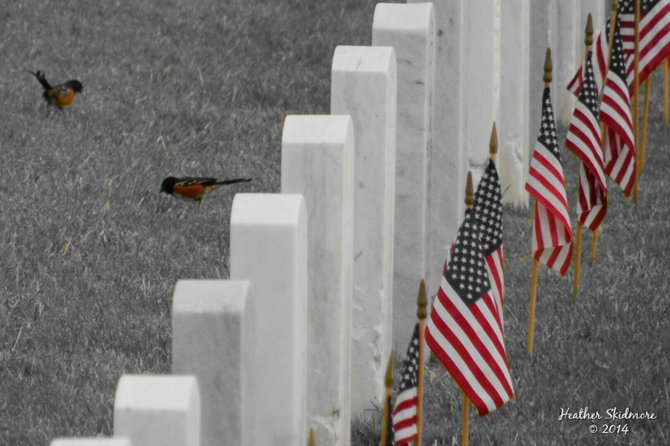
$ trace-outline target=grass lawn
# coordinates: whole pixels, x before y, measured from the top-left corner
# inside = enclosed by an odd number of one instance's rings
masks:
[[[146,0],[106,2],[15,0],[0,7],[0,123],[0,445],[47,445],[54,437],[111,434],[114,388],[122,373],[168,373],[170,368],[170,310],[173,287],[181,278],[228,278],[229,210],[234,192],[273,192],[279,189],[281,125],[285,113],[326,113],[329,109],[330,65],[336,44],[369,44],[374,1]],[[505,208],[506,320],[507,347],[517,399],[482,420],[471,413],[471,444],[670,444],[670,331],[668,262],[670,221],[665,195],[668,184],[670,129],[661,125],[661,77],[657,72],[653,91],[647,170],[642,177],[639,207],[627,206],[613,186],[596,264],[589,265],[590,233],[585,236],[582,292],[576,304],[571,298],[572,280],[540,271],[534,356],[525,352],[531,263],[528,257],[531,227],[528,210]],[[425,441],[447,444],[460,437],[460,393],[438,364],[429,365],[426,382]],[[214,192],[200,206],[158,196],[160,182],[166,175],[250,176],[254,181]],[[557,421],[562,409],[587,407],[604,415],[608,408],[655,412],[658,418],[651,421],[628,420],[629,434],[605,437],[588,434],[589,421]],[[77,76],[85,87],[70,110],[47,112],[38,83],[26,70],[42,69],[55,84]],[[355,446],[378,443],[378,412],[371,410],[369,419],[356,421],[352,432]],[[573,156],[562,149],[571,205],[575,203],[577,165]],[[396,349],[404,354],[408,340],[397,340]]]

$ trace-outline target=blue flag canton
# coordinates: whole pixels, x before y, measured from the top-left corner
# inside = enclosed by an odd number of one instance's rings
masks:
[[[634,14],[635,10],[635,0],[620,0],[618,8],[618,14]],[[642,17],[645,15],[658,4],[660,0],[640,0],[640,14]]]
[[[538,142],[545,147],[560,161],[559,146],[557,137],[557,133],[551,100],[550,88],[548,86],[544,88],[542,108],[542,119],[541,126],[538,138]]]
[[[468,209],[465,214],[465,218],[459,229],[445,274],[445,278],[464,303],[469,306],[485,295],[490,289],[490,284],[483,254],[482,243],[480,239],[480,232],[473,213],[473,209]]]
[[[485,257],[496,251],[502,244],[503,225],[502,210],[502,195],[500,187],[499,179],[494,161],[490,160],[475,194],[473,208],[475,218],[481,232],[481,238],[483,253]]]
[[[419,329],[418,324],[416,324],[412,338],[408,348],[408,350],[402,366],[402,372],[399,389],[399,393],[417,386],[418,380],[419,343]]]
[[[623,46],[623,41],[620,29],[620,20],[617,18],[616,26],[611,54],[611,62],[610,71],[614,72],[617,76],[625,82],[627,82],[627,76],[626,59]]]
[[[586,105],[589,110],[597,120],[599,110],[598,99],[598,95],[592,62],[592,51],[589,51],[587,57],[585,66],[586,66],[583,86],[579,97],[579,101]]]

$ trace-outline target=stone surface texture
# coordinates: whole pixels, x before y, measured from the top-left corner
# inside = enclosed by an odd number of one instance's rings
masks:
[[[200,396],[196,378],[192,376],[154,375],[123,375],[119,380],[114,403],[114,436],[129,438],[135,446],[200,446]]]
[[[397,85],[395,52],[391,47],[339,46],[334,51],[331,78],[331,115],[351,115],[354,126],[355,143],[354,190],[354,243],[352,335],[352,416],[365,416],[365,410],[381,403],[384,391],[383,378],[392,343],[392,310],[395,179],[396,132],[396,89]]]
[[[442,275],[442,266],[454,238],[464,210],[464,192],[468,165],[463,136],[464,105],[468,98],[465,88],[463,61],[465,56],[462,35],[465,26],[465,0],[433,0],[436,30],[435,91],[435,107],[432,152],[428,168],[431,206],[428,211],[427,222],[430,244],[428,250],[428,274],[426,278],[426,284],[429,295],[437,294]],[[408,0],[408,3],[424,3],[423,0]]]
[[[254,416],[252,420],[251,445],[301,445],[306,443],[307,432],[306,409],[307,383],[306,364],[307,350],[307,217],[303,195],[285,194],[236,194],[232,205],[230,229],[230,276],[232,280],[249,280],[252,286],[254,313],[253,328],[254,367],[250,375],[254,392]]]
[[[349,445],[351,424],[351,302],[353,286],[353,235],[354,139],[353,122],[349,116],[287,116],[282,137],[281,192],[303,194],[310,228],[308,235],[307,354],[307,410],[309,427],[314,428],[316,445]]]
[[[429,266],[428,250],[431,245],[428,218],[432,195],[428,167],[431,163],[434,99],[435,55],[435,29],[434,8],[432,3],[408,4],[378,3],[375,9],[372,34],[372,46],[389,46],[394,48],[397,62],[397,134],[395,178],[395,225],[394,258],[393,311],[393,336],[395,347],[410,341],[416,321],[416,295],[420,281],[428,276],[430,269],[439,272],[439,264]]]
[[[530,0],[504,0],[499,4],[500,12],[500,62],[501,76],[500,103],[497,120],[498,142],[497,168],[499,173],[504,203],[510,203],[516,206],[528,206],[528,195],[524,187],[528,175],[529,157],[529,76]]]
[[[201,426],[201,446],[218,446],[225,437],[227,443],[238,445],[251,445],[249,433],[251,429],[250,420],[255,408],[251,407],[253,393],[249,377],[254,368],[252,363],[253,343],[251,323],[253,319],[249,281],[209,280],[179,280],[174,290],[172,320],[172,373],[195,375],[198,381],[202,403]]]

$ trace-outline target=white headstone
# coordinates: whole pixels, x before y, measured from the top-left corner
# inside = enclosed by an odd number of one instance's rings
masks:
[[[336,116],[289,116],[285,121],[282,138],[281,189],[283,193],[298,193],[304,196],[310,229],[308,235],[308,246],[307,403],[308,425],[315,429],[315,440],[318,445],[349,445],[351,418],[351,315],[353,244],[354,133],[350,116]]]
[[[202,403],[201,427],[201,442],[203,446],[218,446],[224,437],[228,443],[238,445],[252,445],[250,436],[253,395],[249,376],[254,368],[252,363],[253,343],[251,323],[253,319],[249,281],[209,280],[179,280],[174,291],[172,318],[172,373],[194,375],[198,381]]]
[[[333,55],[331,86],[331,111],[332,115],[349,114],[353,120],[355,137],[354,242],[352,337],[352,417],[363,415],[364,410],[372,407],[371,403],[380,404],[384,393],[384,371],[391,350],[392,334],[392,304],[396,133],[396,62],[394,50],[390,47],[338,46]]]
[[[438,264],[429,269],[428,250],[430,243],[427,222],[431,199],[428,167],[431,163],[434,98],[435,31],[434,10],[432,3],[410,4],[398,4],[378,3],[375,9],[372,33],[372,46],[389,46],[395,49],[397,64],[397,130],[395,188],[395,228],[394,253],[403,253],[394,257],[393,310],[393,338],[396,345],[409,342],[416,322],[416,291],[421,280],[427,277],[430,269],[439,270]]]
[[[427,225],[430,243],[428,249],[428,274],[426,278],[426,284],[429,295],[435,294],[439,287],[442,275],[442,266],[457,230],[464,208],[465,181],[468,167],[468,163],[463,140],[463,124],[465,103],[468,99],[467,93],[464,89],[463,62],[464,57],[462,33],[465,26],[464,15],[465,0],[434,0],[436,33],[435,90],[435,109],[432,151],[428,168],[431,206],[428,210]],[[408,3],[423,3],[425,0],[408,0]]]
[[[123,375],[118,382],[114,404],[114,435],[129,438],[135,446],[200,446],[200,399],[197,380],[192,376],[144,375]]]
[[[556,118],[565,125],[569,123],[575,103],[575,96],[567,90],[567,86],[579,67],[583,56],[583,45],[584,29],[581,25],[581,11],[578,0],[561,0],[558,4],[558,25],[559,31],[558,48],[553,49],[553,80],[551,88],[557,90],[558,102],[555,106]],[[541,77],[534,82],[542,83]],[[542,65],[541,61],[536,62]]]
[[[251,445],[301,445],[306,443],[307,430],[306,415],[306,365],[307,312],[306,307],[307,285],[307,219],[304,201],[302,195],[276,194],[236,194],[233,201],[230,228],[230,278],[236,280],[249,280],[252,285],[255,312],[253,342],[255,366],[250,375],[255,397]]]
[[[132,443],[127,438],[110,438],[96,437],[94,438],[62,438],[53,440],[50,444],[50,446],[132,446]]]
[[[497,119],[498,145],[497,167],[503,192],[503,202],[521,206],[528,206],[528,195],[524,188],[528,173],[529,151],[529,78],[530,0],[503,0],[500,5],[501,34],[500,42],[501,82],[499,115]]]
[[[499,71],[500,60],[499,31],[500,24],[499,15],[499,0],[470,0],[464,3],[464,20],[462,38],[463,54],[467,56],[463,58],[463,88],[465,94],[463,128],[465,149],[471,168],[483,169],[489,158],[489,143],[492,125],[497,115],[500,84]]]
[[[537,138],[541,122],[542,93],[544,88],[543,78],[544,70],[544,62],[547,48],[551,48],[553,59],[558,54],[558,15],[557,2],[567,0],[558,0],[536,1],[530,0],[530,56],[529,79],[529,127],[528,137],[533,147]],[[551,99],[555,107],[557,103],[557,90],[565,89],[565,85],[553,84],[551,90]],[[558,69],[557,61],[554,65],[554,72]]]

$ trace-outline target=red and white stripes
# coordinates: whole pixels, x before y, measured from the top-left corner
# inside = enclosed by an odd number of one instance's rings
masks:
[[[494,297],[489,293],[468,307],[457,295],[447,280],[443,277],[438,294],[426,326],[426,343],[476,407],[480,415],[485,415],[512,399],[514,395],[511,378],[507,365],[507,360]]]
[[[670,0],[642,0],[640,24],[639,29],[639,83],[643,83],[662,61],[670,55]],[[623,0],[619,5],[622,37],[625,51],[632,59],[634,50],[634,0]],[[632,92],[634,82],[634,65],[631,60],[628,69],[628,85]]]
[[[549,87],[545,87],[543,98],[542,115],[542,123],[531,161],[526,189],[532,197],[536,199],[532,240],[532,251],[534,259],[557,271],[562,275],[566,274],[571,262],[573,248],[565,179],[558,149],[556,130]]]

